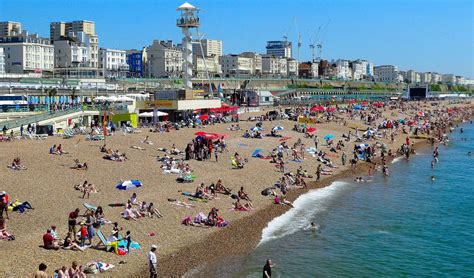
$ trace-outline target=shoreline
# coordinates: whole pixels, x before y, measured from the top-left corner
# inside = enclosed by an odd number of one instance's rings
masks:
[[[270,221],[291,209],[289,206],[278,206],[270,203],[264,207],[257,210],[253,215],[241,218],[235,221],[229,226],[224,229],[219,230],[210,235],[203,241],[181,249],[174,254],[160,260],[159,267],[159,275],[166,277],[190,277],[194,275],[199,276],[200,269],[207,266],[211,266],[219,263],[230,257],[236,257],[246,255],[256,248],[261,239],[262,231]],[[293,202],[298,198],[312,190],[323,188],[331,185],[332,183],[367,172],[370,164],[365,163],[357,165],[356,169],[346,169],[339,173],[322,179],[320,182],[312,181],[307,183],[308,187],[304,189],[299,189],[288,192],[287,196],[289,200]],[[415,143],[415,149],[420,149],[425,143],[423,140]],[[387,164],[392,162],[395,158],[403,156],[397,155],[386,160]],[[245,241],[239,236],[245,233]],[[380,163],[379,158],[374,161]]]
[[[255,214],[236,220],[229,226],[210,235],[203,241],[181,249],[177,252],[160,260],[159,275],[166,277],[201,277],[201,270],[206,267],[211,267],[229,259],[242,257],[248,254],[257,247],[261,239],[262,231],[273,219],[284,214],[292,208],[285,206],[277,206],[271,203],[257,210]],[[312,181],[307,183],[308,187],[304,189],[299,189],[288,192],[287,197],[292,203],[298,198],[312,190],[323,188],[329,186],[333,183],[351,177],[357,176],[362,173],[366,174],[370,166],[374,164],[363,163],[358,165],[355,169],[348,168],[337,174],[324,178],[320,182]],[[421,149],[430,147],[425,139],[416,139],[413,146],[414,150],[417,152]],[[386,162],[389,166],[397,157],[403,159],[403,155],[396,153],[396,156],[391,157],[387,157]],[[240,234],[245,234],[245,241],[241,240]],[[380,158],[376,158],[374,162],[380,164]]]

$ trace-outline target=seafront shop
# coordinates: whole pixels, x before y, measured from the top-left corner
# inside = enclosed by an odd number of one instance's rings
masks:
[[[158,113],[159,111],[167,113],[168,120],[173,121],[183,120],[192,117],[194,111],[208,111],[211,109],[216,109],[221,108],[221,99],[216,99],[194,98],[188,94],[183,90],[178,91],[165,91],[155,92],[153,100],[136,101],[136,108],[140,113],[153,112],[153,122],[158,122]]]

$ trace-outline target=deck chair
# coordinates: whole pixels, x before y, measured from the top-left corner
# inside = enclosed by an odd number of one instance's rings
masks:
[[[94,212],[97,210],[97,206],[92,205],[87,203],[84,203],[83,205],[86,209],[85,213],[84,214],[84,215],[88,213],[89,211]]]
[[[101,230],[97,230],[97,235],[100,241],[99,242],[96,246],[96,248],[99,248],[101,246],[105,247],[105,249],[108,253],[111,250],[112,246],[106,239]]]

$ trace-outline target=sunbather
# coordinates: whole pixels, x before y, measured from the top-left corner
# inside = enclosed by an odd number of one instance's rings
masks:
[[[83,170],[87,170],[88,168],[88,166],[86,162],[82,163],[77,159],[74,159],[74,161],[75,165],[70,168],[72,169]]]

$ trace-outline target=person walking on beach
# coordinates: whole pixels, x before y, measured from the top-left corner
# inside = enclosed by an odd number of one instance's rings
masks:
[[[347,161],[347,154],[346,156],[345,152],[343,152],[341,157],[342,165],[345,166]]]
[[[316,175],[316,181],[320,181],[321,171],[322,173],[322,167],[320,163],[317,168]]]
[[[157,246],[152,244],[151,249],[148,254],[148,258],[150,274],[150,278],[157,278],[157,260],[155,252],[157,248]]]
[[[215,161],[218,162],[218,151],[216,147],[214,150]]]
[[[270,259],[267,259],[266,263],[263,268],[263,278],[271,278],[272,274],[272,268],[275,266]]]

